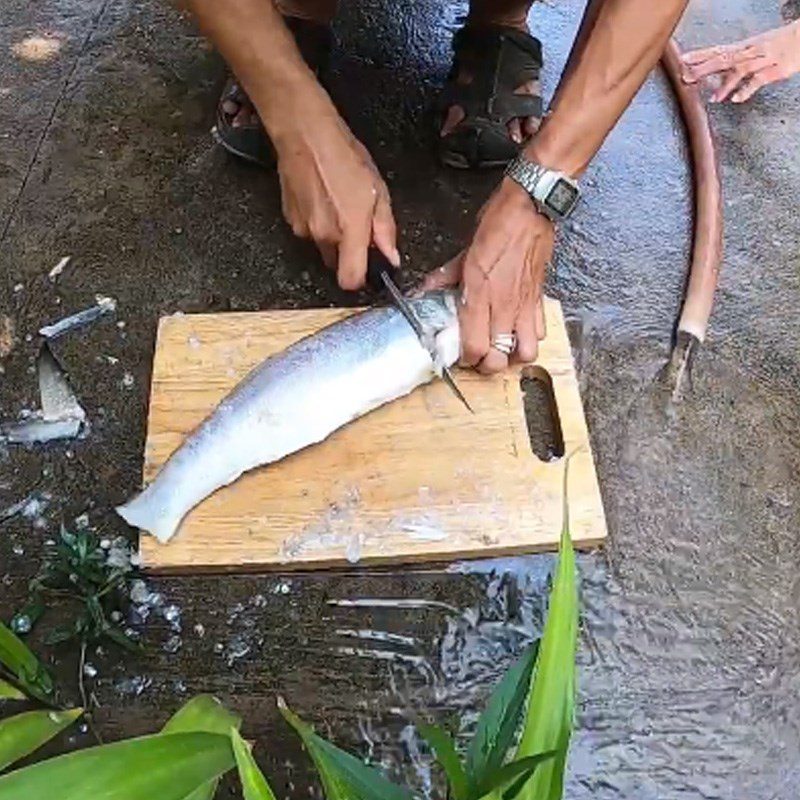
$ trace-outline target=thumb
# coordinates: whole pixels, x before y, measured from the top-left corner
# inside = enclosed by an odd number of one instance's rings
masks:
[[[427,274],[420,287],[420,291],[429,291],[446,288],[458,285],[461,279],[464,254],[462,250],[459,254],[439,268]]]

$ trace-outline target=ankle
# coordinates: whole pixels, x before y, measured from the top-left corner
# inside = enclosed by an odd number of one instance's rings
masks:
[[[501,26],[513,28],[525,32],[529,32],[528,17],[530,5],[526,3],[509,9],[508,3],[473,3],[468,14],[466,26],[478,28],[493,26]],[[497,8],[498,5],[506,6],[503,8]]]

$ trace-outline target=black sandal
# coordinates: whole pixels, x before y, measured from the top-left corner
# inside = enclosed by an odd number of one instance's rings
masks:
[[[542,118],[543,104],[541,96],[514,93],[526,82],[538,80],[543,63],[541,42],[529,34],[514,28],[504,26],[468,27],[458,31],[453,40],[454,63],[441,97],[442,123],[451,106],[460,106],[466,115],[453,131],[441,138],[439,148],[440,159],[446,165],[458,168],[502,167],[517,155],[520,146],[509,137],[507,125],[514,118],[533,117]],[[472,76],[469,84],[458,83],[458,78],[462,71]]]
[[[251,104],[247,94],[232,76],[228,79],[217,106],[216,123],[211,132],[215,140],[226,150],[236,156],[264,167],[269,167],[275,163],[275,153],[271,142],[260,120],[252,124],[233,127],[234,115],[225,111],[225,102],[231,100],[238,105]],[[328,25],[288,16],[285,21],[294,35],[302,56],[309,66],[318,76],[326,68],[331,48],[332,36]]]

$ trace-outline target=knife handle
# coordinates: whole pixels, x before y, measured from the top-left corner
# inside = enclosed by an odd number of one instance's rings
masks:
[[[368,252],[367,277],[367,283],[374,291],[381,291],[385,289],[385,285],[382,277],[386,272],[392,279],[396,270],[382,252],[376,248],[370,248]]]

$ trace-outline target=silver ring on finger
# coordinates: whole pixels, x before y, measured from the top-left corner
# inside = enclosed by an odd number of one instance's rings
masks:
[[[508,356],[512,354],[516,348],[517,342],[517,336],[513,333],[509,333],[507,334],[497,334],[493,339],[491,344],[492,348]]]

